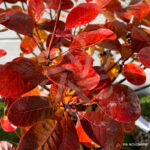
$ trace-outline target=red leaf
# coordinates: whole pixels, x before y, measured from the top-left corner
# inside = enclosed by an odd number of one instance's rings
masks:
[[[33,52],[37,46],[37,45],[33,39],[33,38],[28,36],[24,36],[24,38],[21,42],[21,43],[20,47],[24,54],[29,54]]]
[[[145,47],[141,49],[138,54],[138,57],[140,61],[145,67],[150,68],[150,47]]]
[[[146,75],[142,68],[139,66],[133,63],[128,63],[124,66],[123,71],[123,73],[127,80],[131,83],[135,85],[140,85],[145,83],[146,79]]]
[[[66,27],[64,28],[69,29],[76,27],[86,24],[90,22],[96,18],[100,12],[98,5],[97,5],[93,3],[82,3],[80,4],[71,10],[67,17],[66,23]]]
[[[135,122],[133,120],[132,122],[126,123],[122,123],[122,126],[125,133],[129,133],[133,131],[135,127]]]
[[[22,127],[29,126],[36,122],[50,118],[52,118],[54,113],[54,109],[49,105],[49,99],[47,97],[37,96],[31,96],[27,97],[24,97],[20,99],[21,100],[15,102],[10,108],[8,113],[8,117],[9,121],[15,125],[15,126]]]
[[[16,127],[11,124],[8,119],[7,116],[3,116],[0,120],[1,126],[2,129],[7,132],[15,132],[16,131]]]
[[[93,112],[94,111],[91,111],[87,112],[83,112],[78,114],[82,117],[84,117],[80,120],[81,122],[82,127],[87,134],[92,140],[103,148],[107,150],[120,150],[120,149],[122,145],[124,136],[123,132],[122,127],[119,123],[113,120],[108,117],[101,111],[97,111]]]
[[[37,63],[32,60],[25,58],[18,57],[12,61],[7,63],[1,67],[0,72],[0,95],[4,96],[5,97],[14,97],[19,96],[31,90],[37,86],[43,79],[42,68]]]
[[[97,4],[98,4],[100,8],[102,8],[109,4],[112,0],[95,0]]]
[[[97,95],[97,99],[98,99],[102,109],[104,113],[113,119],[122,122],[128,122],[137,120],[140,116],[141,112],[141,110],[138,97],[134,91],[126,85],[117,84],[109,87],[107,87],[101,90],[99,94]]]
[[[133,27],[131,33],[131,45],[134,52],[137,52],[141,49],[149,45],[150,45],[150,38],[148,34],[141,29],[137,28],[138,27]]]
[[[63,139],[61,144],[59,148],[59,150],[78,150],[79,148],[79,142],[77,132],[74,124],[72,120],[68,117],[64,118],[61,120],[61,125],[63,129],[63,134],[62,139]]]
[[[102,28],[100,29],[88,32],[84,32],[76,36],[72,43],[70,47],[70,49],[85,47],[86,47],[96,44],[100,44],[102,41],[107,40],[115,40],[116,38],[116,37],[115,33],[108,29],[104,29]]]
[[[149,4],[148,4],[144,2],[140,3],[134,5],[130,5],[127,7],[128,13],[138,18],[138,19],[142,19],[144,17],[150,12],[150,8]]]
[[[83,129],[81,125],[80,121],[79,119],[76,125],[76,127],[79,139],[79,142],[84,145],[88,147],[89,148],[95,147],[96,145],[94,141],[89,138],[89,137]]]
[[[96,87],[99,82],[99,76],[94,70],[94,69],[84,65],[80,65],[80,69],[78,65],[74,64],[62,64],[64,65],[60,65],[49,67],[49,69],[47,69],[47,75],[50,80],[57,84],[64,85],[73,89],[77,91],[88,92],[90,90],[91,90]]]
[[[78,50],[74,49],[76,50],[71,50],[67,53],[65,54],[61,62],[61,64],[78,64],[78,66],[83,65],[87,65],[85,66],[92,67],[93,65],[93,58],[87,53],[83,51],[79,50]]]
[[[60,0],[45,0],[48,8],[50,9],[54,9],[57,10],[59,5]],[[69,9],[71,9],[73,6],[73,2],[70,0],[62,0],[62,10]]]
[[[36,22],[40,20],[43,15],[45,10],[45,6],[44,5],[43,0],[31,0],[29,1],[28,12],[29,16]]]
[[[45,120],[33,125],[21,139],[18,145],[17,150],[38,150],[36,149],[42,150],[49,150],[47,149],[54,150],[58,150],[61,144],[63,139],[62,138],[63,134],[62,132],[62,128],[59,122],[58,124],[57,121],[51,120]]]
[[[12,144],[6,141],[0,141],[0,146],[1,150],[15,150],[15,149]]]
[[[37,22],[37,24],[38,28],[42,30],[46,30],[50,32],[53,32],[53,29],[55,24],[55,20],[50,20],[46,18],[43,18]],[[58,24],[56,29],[56,33],[60,33],[64,31],[65,27],[65,23],[61,21],[58,21]]]
[[[0,58],[6,55],[7,54],[5,50],[1,49],[0,50]]]
[[[100,78],[99,84],[95,87],[97,88],[95,88],[89,93],[90,95],[88,96],[92,96],[92,97],[97,95],[100,91],[101,90],[105,87],[108,87],[112,85],[112,82],[110,78],[107,74],[105,70],[104,69],[104,68],[97,66],[95,66],[93,67],[95,71],[99,74]]]
[[[7,11],[1,14],[0,15],[0,24],[4,25],[5,26],[9,29],[16,31],[18,33],[30,36],[34,35],[33,34],[33,27],[34,27],[32,19],[26,14],[19,11]]]
[[[117,0],[111,0],[106,6],[105,4],[105,8],[109,11],[113,12],[113,14],[115,10],[116,12],[116,10],[121,8],[121,3]]]

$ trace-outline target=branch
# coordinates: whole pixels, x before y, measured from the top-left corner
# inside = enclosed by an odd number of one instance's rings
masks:
[[[57,15],[54,27],[52,35],[48,48],[49,52],[48,53],[47,59],[50,60],[50,53],[52,46],[52,44],[54,40],[57,27],[57,26],[60,16],[62,5],[62,0],[59,1],[59,6],[57,11]]]
[[[150,84],[147,85],[140,88],[134,90],[137,92],[146,88],[149,88],[150,86]]]

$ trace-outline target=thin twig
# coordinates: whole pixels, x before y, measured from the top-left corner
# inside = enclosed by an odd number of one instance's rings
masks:
[[[57,27],[57,26],[60,16],[62,4],[62,0],[60,0],[59,3],[58,12],[57,10],[57,15],[54,27],[52,35],[48,48],[49,52],[48,53],[47,59],[50,60],[50,53],[52,46],[54,40]]]
[[[146,88],[149,88],[150,86],[150,84],[147,85],[140,88],[134,90],[137,92]]]
[[[25,7],[22,1],[21,3],[22,8],[25,12]]]

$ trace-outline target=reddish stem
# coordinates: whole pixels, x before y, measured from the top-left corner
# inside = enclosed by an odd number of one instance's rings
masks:
[[[60,16],[62,5],[62,0],[59,1],[59,6],[57,11],[57,15],[54,27],[52,35],[48,48],[49,52],[48,53],[47,59],[50,60],[50,53],[52,46],[52,44],[54,40],[57,27],[57,26]]]

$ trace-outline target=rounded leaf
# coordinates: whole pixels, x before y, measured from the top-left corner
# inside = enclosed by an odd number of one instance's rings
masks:
[[[145,47],[141,49],[138,54],[138,57],[140,61],[145,67],[150,68],[150,47]]]
[[[135,85],[140,85],[145,83],[146,79],[146,75],[144,71],[141,67],[136,64],[132,63],[129,63],[125,64],[125,65],[123,69],[123,73],[127,80],[131,83]]]
[[[116,84],[109,87],[103,88],[97,96],[97,100],[98,99],[102,109],[104,113],[113,119],[118,121],[121,122],[129,122],[137,120],[140,117],[141,113],[141,109],[138,97],[135,92],[130,88],[128,86],[119,84]]]
[[[68,29],[74,28],[88,23],[95,19],[98,15],[100,11],[100,10],[97,4],[91,3],[82,3],[80,4],[71,10],[67,17],[66,24],[65,28]]]
[[[16,97],[21,95],[31,90],[37,86],[43,79],[42,68],[34,61],[26,58],[18,57],[12,61],[7,63],[1,67],[0,72],[0,95],[4,96],[5,97]]]
[[[83,129],[86,133],[92,140],[103,148],[107,150],[120,150],[121,147],[123,142],[124,136],[123,130],[121,124],[111,119],[105,115],[102,111],[98,110],[97,111],[93,112],[95,111],[83,112],[79,113],[79,117],[80,115],[82,118],[80,121]]]
[[[36,122],[50,118],[52,118],[55,111],[54,110],[54,109],[49,106],[49,99],[47,97],[39,96],[30,96],[28,97],[24,97],[14,103],[10,108],[8,113],[8,117],[9,121],[15,125],[20,127],[24,127],[29,126]]]

